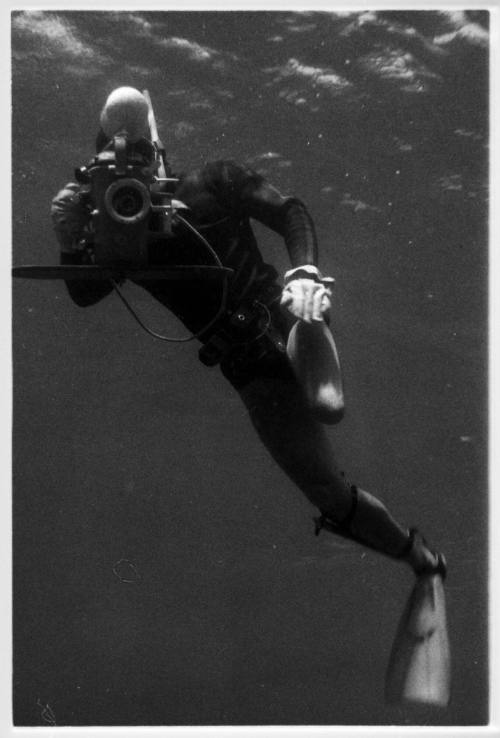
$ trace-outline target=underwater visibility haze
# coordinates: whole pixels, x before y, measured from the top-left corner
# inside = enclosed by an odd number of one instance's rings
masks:
[[[263,172],[282,192],[302,198],[315,221],[320,247],[320,269],[336,279],[331,320],[343,367],[347,408],[344,421],[328,430],[341,466],[352,481],[380,496],[401,522],[419,527],[448,560],[447,596],[453,672],[452,698],[448,708],[384,705],[384,675],[397,624],[412,585],[410,573],[399,564],[326,532],[314,537],[314,509],[277,467],[255,435],[240,400],[218,372],[199,364],[196,344],[170,345],[155,341],[134,322],[115,295],[86,310],[73,305],[62,282],[13,281],[13,367],[14,718],[16,726],[87,725],[477,725],[488,721],[487,542],[488,538],[487,435],[488,117],[488,13],[475,11],[368,11],[350,12],[169,12],[25,11],[12,13],[13,264],[57,264],[58,252],[49,217],[51,198],[93,154],[100,109],[110,91],[123,84],[150,91],[168,159],[176,173],[217,158],[234,158]],[[137,287],[126,285],[127,296],[150,325],[163,334],[185,333],[175,319]],[[277,236],[259,225],[256,229],[264,256],[283,273],[289,267],[285,247]]]

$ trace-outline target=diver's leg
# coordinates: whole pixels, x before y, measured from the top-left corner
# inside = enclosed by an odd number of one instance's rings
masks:
[[[428,549],[423,539],[399,524],[392,516],[382,502],[369,493],[347,483],[336,463],[323,425],[313,418],[298,384],[294,381],[280,378],[258,377],[245,385],[239,392],[249,412],[252,421],[262,441],[278,464],[322,513],[321,524],[326,528],[372,548],[391,557],[404,560],[418,573],[424,570],[435,568],[438,563],[436,556]]]
[[[302,387],[313,415],[323,423],[332,424],[338,423],[342,419],[344,412],[344,399],[342,378],[339,358],[335,342],[329,326],[323,321],[314,321],[310,324],[298,319],[290,331],[287,344],[287,353],[299,383]]]

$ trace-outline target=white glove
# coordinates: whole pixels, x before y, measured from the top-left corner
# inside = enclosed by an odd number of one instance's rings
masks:
[[[308,323],[314,322],[321,322],[330,309],[332,290],[335,280],[331,278],[323,278],[317,267],[310,265],[304,265],[285,272],[285,286],[282,293],[281,306],[286,308],[293,316]]]

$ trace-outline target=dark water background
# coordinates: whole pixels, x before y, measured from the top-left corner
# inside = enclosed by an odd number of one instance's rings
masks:
[[[57,252],[48,217],[50,199],[92,152],[99,111],[109,91],[123,83],[150,90],[169,159],[178,171],[221,156],[252,162],[283,191],[300,196],[308,205],[318,229],[323,270],[337,277],[332,323],[343,363],[348,405],[346,419],[330,433],[340,461],[352,479],[380,496],[403,522],[418,525],[449,559],[447,589],[453,662],[453,697],[448,709],[385,706],[383,696],[384,672],[397,622],[412,583],[407,571],[391,561],[328,535],[313,537],[313,509],[271,461],[255,437],[237,396],[217,373],[198,364],[195,345],[171,346],[153,341],[135,325],[115,297],[85,311],[74,306],[60,283],[19,281],[13,285],[14,373],[14,712],[17,725],[405,724],[467,725],[487,722],[487,193],[488,120],[487,13],[403,12],[352,13],[238,12],[182,13],[38,12],[13,15],[13,263],[56,264]],[[154,327],[170,333],[183,328],[137,289],[128,288],[129,296]],[[288,264],[280,239],[258,227],[263,252],[283,270]]]

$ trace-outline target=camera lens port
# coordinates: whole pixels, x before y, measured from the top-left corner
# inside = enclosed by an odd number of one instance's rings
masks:
[[[104,199],[106,209],[111,218],[120,223],[125,224],[135,224],[145,219],[150,212],[151,204],[151,200],[149,190],[143,183],[136,179],[130,178],[124,178],[114,182],[107,188]]]

